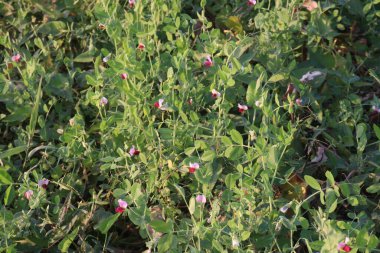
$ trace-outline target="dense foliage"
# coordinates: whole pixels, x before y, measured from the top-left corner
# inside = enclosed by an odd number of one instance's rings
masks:
[[[380,0],[301,1],[261,0],[238,1],[122,0],[7,0],[0,3],[0,252],[314,252],[379,252],[380,216],[380,88]]]

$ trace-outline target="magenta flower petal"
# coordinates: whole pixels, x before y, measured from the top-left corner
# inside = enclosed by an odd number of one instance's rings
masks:
[[[197,195],[196,198],[196,202],[199,203],[205,204],[206,202],[206,198],[202,193],[201,195]]]

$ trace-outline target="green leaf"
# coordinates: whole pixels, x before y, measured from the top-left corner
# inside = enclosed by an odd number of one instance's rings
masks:
[[[79,55],[73,59],[74,62],[85,63],[89,62],[93,62],[94,57],[95,53],[94,51],[88,51],[86,52],[85,52]]]
[[[4,205],[6,205],[6,206],[11,204],[15,196],[14,188],[13,185],[11,185],[6,189],[4,197]]]
[[[13,183],[12,177],[4,170],[2,169],[0,169],[0,183],[5,185],[9,185]]]
[[[169,220],[166,222],[162,220],[154,220],[150,222],[151,227],[156,231],[158,232],[167,233],[171,232],[173,229],[173,222],[170,220]]]
[[[158,130],[159,134],[160,132],[160,138],[164,140],[171,140],[173,137],[173,130],[166,128],[161,128],[159,129]]]
[[[226,149],[224,154],[227,158],[232,160],[234,161],[238,159],[243,155],[244,151],[245,150],[241,147],[231,146]]]
[[[366,132],[367,126],[365,123],[361,123],[356,126],[356,137],[358,145],[357,149],[359,153],[362,153],[364,151],[367,141]]]
[[[99,222],[95,227],[95,229],[99,230],[102,234],[106,234],[108,231],[117,220],[119,218],[120,214],[121,213],[116,213],[116,214],[108,216],[108,217],[101,220]]]
[[[67,27],[65,23],[61,21],[52,21],[44,24],[39,27],[38,32],[44,34],[48,35],[50,34],[54,36],[58,35],[66,31]]]
[[[59,243],[58,248],[61,252],[68,252],[68,250],[70,246],[76,237],[79,231],[79,227],[77,227]]]
[[[281,81],[285,79],[287,79],[287,77],[285,73],[278,73],[273,75],[269,78],[268,83],[273,83]]]
[[[365,190],[369,193],[373,193],[371,194],[378,193],[380,190],[380,183],[375,184],[370,186]]]
[[[188,206],[190,214],[193,214],[195,211],[195,199],[196,198],[192,197],[189,202],[189,208]]]
[[[38,113],[39,108],[40,104],[40,100],[42,96],[42,77],[41,77],[38,88],[31,115],[29,125],[29,138],[32,139],[34,135],[36,123],[37,123]]]
[[[331,172],[330,171],[326,171],[325,175],[329,182],[331,186],[335,184],[335,180]]]
[[[319,184],[317,180],[312,177],[308,175],[305,175],[304,180],[305,178],[306,183],[312,188],[316,190],[321,190],[321,186]]]
[[[227,175],[225,179],[225,183],[227,187],[227,188],[232,189],[236,187],[236,181],[240,176],[237,174],[231,174],[231,173]]]
[[[373,125],[375,133],[375,134],[378,139],[379,141],[380,139],[380,127],[379,127],[375,124]]]
[[[157,247],[158,248],[158,252],[168,252],[172,247],[173,242],[175,237],[174,235],[170,233],[171,234],[166,234],[159,239]]]
[[[243,145],[243,139],[241,135],[237,130],[233,129],[229,132],[231,136],[231,139],[236,143],[240,145]]]
[[[27,147],[25,144],[24,146],[20,146],[13,148],[7,150],[1,153],[0,154],[0,159],[2,159],[7,158],[20,153],[24,152],[27,148]]]
[[[215,157],[216,156],[215,151],[211,150],[208,150],[204,152],[201,158],[203,162],[204,161],[212,161]]]

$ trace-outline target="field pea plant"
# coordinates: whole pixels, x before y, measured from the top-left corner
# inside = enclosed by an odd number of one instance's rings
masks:
[[[1,0],[0,8],[0,252],[324,252],[379,252],[380,218],[380,26],[380,0],[303,1],[297,0],[203,0],[199,1],[163,0]]]

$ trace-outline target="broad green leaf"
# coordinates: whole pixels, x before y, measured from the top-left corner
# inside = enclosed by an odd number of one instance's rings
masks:
[[[95,52],[93,51],[88,51],[86,52],[85,52],[77,56],[73,59],[74,62],[85,63],[89,62],[93,62],[95,54]]]
[[[369,193],[373,193],[372,194],[380,192],[380,183],[376,183],[376,184],[370,186],[365,190]]]
[[[308,175],[305,175],[304,180],[305,178],[306,183],[312,188],[316,190],[321,190],[321,187],[317,180],[312,177]]]
[[[13,183],[12,177],[8,174],[8,172],[0,168],[0,184],[9,185]]]
[[[58,249],[62,252],[68,252],[70,246],[73,242],[77,235],[79,231],[80,227],[77,227],[58,244]]]
[[[273,83],[281,81],[287,78],[286,74],[284,73],[278,73],[273,75],[269,78],[268,83]]]
[[[231,139],[236,143],[240,145],[243,145],[243,139],[241,135],[237,130],[233,129],[229,132],[231,136]]]
[[[201,159],[203,161],[212,161],[215,157],[216,156],[215,151],[211,150],[207,150],[209,151],[205,151],[202,156]]]
[[[171,252],[169,251],[172,247],[173,242],[177,239],[176,238],[171,232],[170,234],[166,234],[159,239],[157,247],[158,248],[158,252],[162,253],[167,252]]]
[[[8,186],[8,187],[5,192],[4,199],[4,205],[6,205],[7,206],[11,204],[15,196],[14,188],[13,185],[12,185]]]
[[[362,153],[364,151],[367,141],[366,132],[367,126],[365,123],[361,123],[356,126],[356,137],[358,145],[357,149],[359,153]]]
[[[51,21],[44,24],[39,27],[38,32],[44,34],[48,35],[50,34],[54,36],[58,35],[66,31],[67,31],[67,27],[65,23],[61,21]]]
[[[379,127],[375,124],[373,125],[375,134],[378,139],[379,141],[380,139],[380,127]]]
[[[189,208],[188,206],[190,214],[193,214],[195,210],[195,199],[196,198],[192,197],[189,202]]]
[[[96,224],[95,229],[99,230],[102,234],[107,234],[108,231],[117,220],[119,218],[120,214],[121,213],[117,213],[112,215],[111,215],[104,219],[100,220],[98,224]]]
[[[169,220],[166,222],[162,220],[154,220],[150,222],[151,227],[156,231],[158,232],[167,233],[171,232],[173,229],[173,222],[170,220]]]
[[[331,186],[335,184],[335,180],[331,172],[330,171],[326,171],[325,175],[329,182]]]
[[[27,147],[25,144],[24,146],[20,146],[6,150],[6,151],[0,153],[0,159],[2,159],[10,157],[14,155],[16,155],[23,152],[27,149]]]

